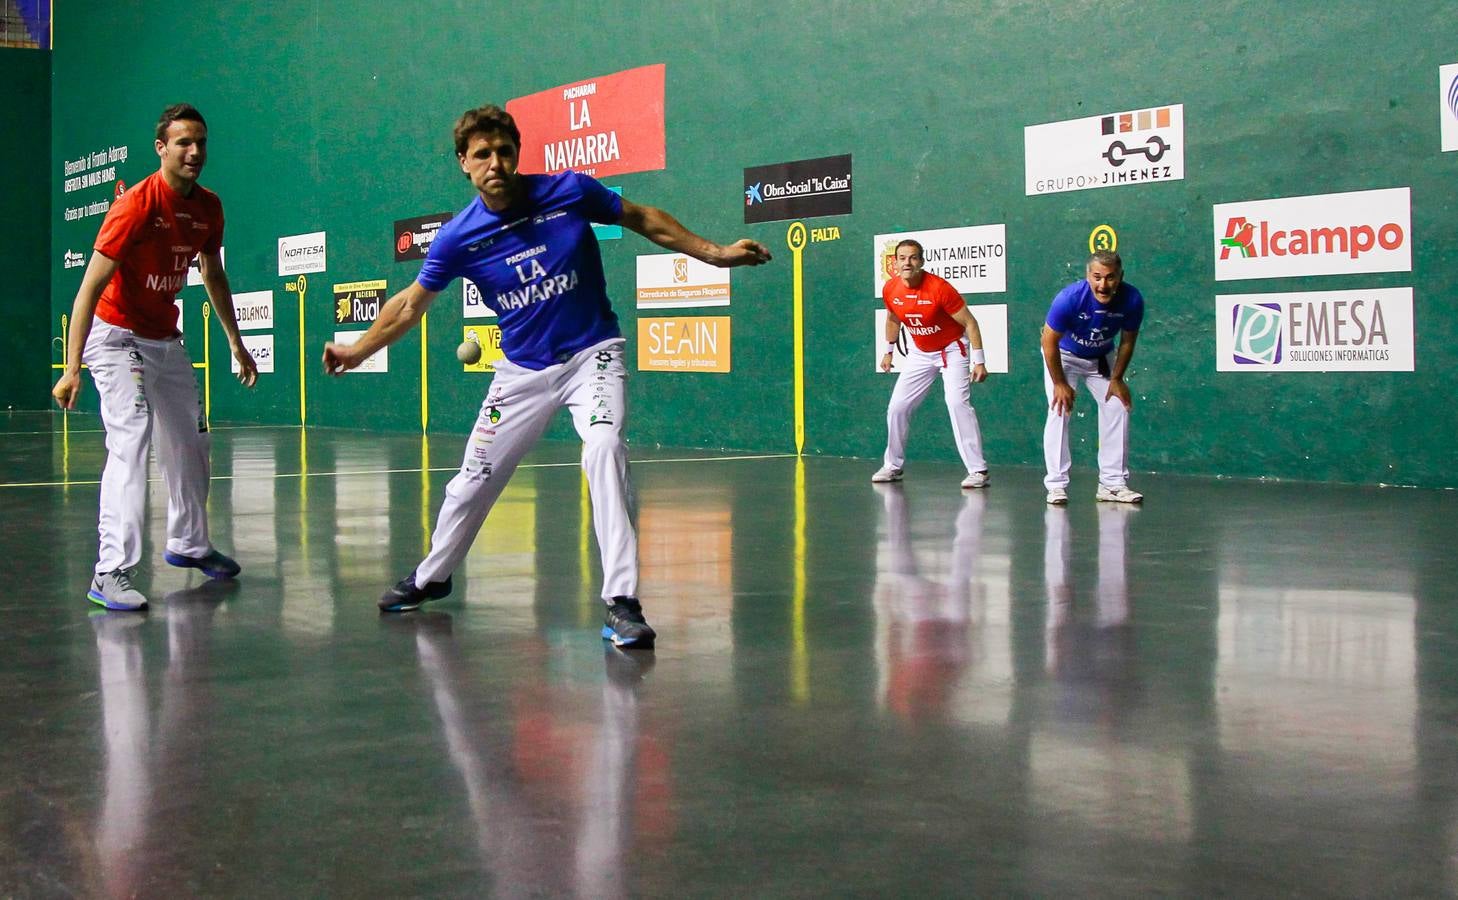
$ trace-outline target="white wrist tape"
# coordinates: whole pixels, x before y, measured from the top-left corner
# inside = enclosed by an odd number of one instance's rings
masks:
[[[983,349],[972,349],[970,358],[972,363],[985,365],[986,361],[985,357],[985,353]]]

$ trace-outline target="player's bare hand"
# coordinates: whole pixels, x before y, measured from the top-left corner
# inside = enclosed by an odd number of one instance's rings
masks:
[[[256,363],[248,349],[240,343],[231,350],[239,368],[237,378],[245,387],[252,388],[257,383],[258,371]]]
[[[1055,384],[1053,388],[1053,397],[1049,408],[1057,415],[1063,416],[1072,415],[1076,393],[1070,384]]]
[[[60,407],[68,410],[73,409],[80,392],[81,384],[79,372],[64,372],[54,386],[51,393]]]
[[[887,351],[883,356],[880,365],[881,371],[886,372],[892,371],[893,363],[893,355],[891,351]]]
[[[988,376],[988,370],[984,364],[978,363],[973,366],[971,373],[971,381],[975,383],[980,383],[986,380]]]
[[[1127,384],[1122,379],[1111,379],[1109,383],[1109,389],[1104,400],[1112,399],[1117,397],[1122,403],[1127,410],[1132,410],[1132,398]]]
[[[733,244],[721,248],[718,260],[713,264],[723,268],[760,265],[772,260],[772,254],[766,246],[758,242],[747,239],[741,239]]]
[[[343,345],[329,342],[324,345],[322,360],[325,373],[336,376],[355,368],[359,365],[359,360],[355,356],[352,345]]]

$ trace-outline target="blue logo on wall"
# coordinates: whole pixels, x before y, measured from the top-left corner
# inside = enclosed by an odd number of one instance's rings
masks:
[[[1283,356],[1282,338],[1285,322],[1284,312],[1280,304],[1240,303],[1232,308],[1233,361],[1238,364],[1270,366],[1279,365]]]
[[[1450,111],[1458,120],[1458,76],[1455,76],[1448,88],[1446,95],[1447,104]]]
[[[762,203],[763,201],[761,194],[761,183],[756,183],[745,190],[746,198],[746,206],[752,206],[756,203]]]

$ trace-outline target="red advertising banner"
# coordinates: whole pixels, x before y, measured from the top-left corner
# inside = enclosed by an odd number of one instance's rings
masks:
[[[634,172],[663,169],[666,163],[665,140],[665,64],[655,64],[572,83],[508,101],[505,109],[513,116],[522,135],[520,171],[525,174],[551,174],[569,169],[598,178]]]

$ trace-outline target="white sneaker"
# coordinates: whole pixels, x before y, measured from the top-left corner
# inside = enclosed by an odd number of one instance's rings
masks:
[[[963,489],[969,489],[982,488],[988,485],[990,479],[987,471],[971,472],[960,482]]]
[[[1047,493],[1046,502],[1050,505],[1062,506],[1067,505],[1068,497],[1066,490],[1063,488],[1050,488]]]
[[[902,469],[888,466],[884,466],[873,474],[871,481],[874,483],[888,483],[902,480],[904,474]]]
[[[1126,503],[1140,503],[1143,499],[1143,495],[1125,486],[1110,486],[1101,484],[1096,494],[1096,500],[1100,501]]]

